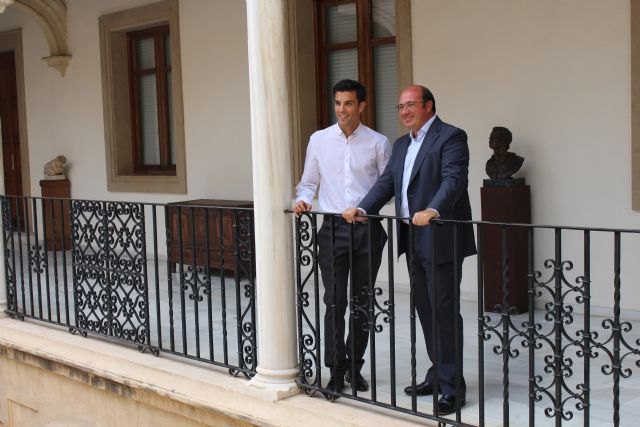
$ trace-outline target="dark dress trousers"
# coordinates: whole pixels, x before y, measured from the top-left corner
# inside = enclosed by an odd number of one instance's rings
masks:
[[[455,296],[459,297],[459,291],[463,258],[477,253],[472,224],[458,225],[455,233],[453,224],[435,225],[419,227],[399,222],[397,237],[398,254],[406,253],[416,308],[421,324],[428,353],[433,365],[427,372],[426,380],[431,382],[437,370],[439,390],[444,394],[456,395],[456,363],[455,334],[458,333],[458,345],[460,388],[457,393],[461,398],[465,395],[466,387],[462,373],[462,319],[459,313],[454,311]],[[469,156],[466,133],[460,129],[445,123],[436,117],[429,129],[418,151],[410,177],[407,193],[407,197],[410,216],[429,207],[438,210],[441,219],[471,220],[471,208],[467,189]],[[391,158],[384,172],[358,206],[370,214],[376,214],[390,198],[394,198],[397,216],[401,216],[402,186],[405,159],[411,139],[409,135],[401,136],[394,144]],[[437,356],[434,351],[436,341],[432,335],[433,311],[434,307],[437,327]],[[413,227],[413,239],[410,239],[409,227]],[[431,238],[435,239],[435,251],[433,251]],[[435,263],[435,279],[431,274]],[[455,328],[456,315],[459,328]],[[438,300],[434,302],[434,291]],[[413,249],[409,246],[413,240]]]
[[[369,297],[369,289],[375,282],[380,265],[387,236],[379,220],[371,220],[366,223],[347,224],[341,217],[325,216],[322,226],[318,234],[318,244],[319,250],[318,259],[324,287],[324,301],[326,308],[324,319],[325,365],[331,368],[332,376],[340,376],[350,369],[353,361],[357,373],[361,370],[369,337],[368,317]],[[345,326],[345,313],[349,304],[352,299],[351,323],[346,344],[344,340]],[[349,274],[351,270],[352,286],[349,286]]]

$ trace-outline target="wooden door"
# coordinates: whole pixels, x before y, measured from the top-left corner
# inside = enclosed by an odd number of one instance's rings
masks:
[[[5,195],[23,196],[20,147],[16,74],[15,58],[14,51],[0,53],[0,114],[2,138]],[[16,199],[11,202],[11,220],[13,226],[24,227],[23,221],[20,221],[19,208],[22,204]]]

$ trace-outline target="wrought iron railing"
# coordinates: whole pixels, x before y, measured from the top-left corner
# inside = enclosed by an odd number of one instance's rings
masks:
[[[28,318],[66,327],[73,333],[101,336],[135,345],[142,351],[165,352],[228,368],[234,374],[254,375],[257,364],[253,208],[174,203],[170,204],[1,196],[8,315],[22,319]]]
[[[361,392],[347,384],[346,390],[337,393],[327,388],[330,371],[324,364],[323,286],[318,261],[318,237],[320,212],[312,212],[295,218],[300,375],[298,383],[309,394],[320,393],[331,400],[341,397],[388,408],[449,425],[584,425],[634,425],[640,421],[635,405],[622,405],[637,398],[640,383],[632,368],[640,366],[640,319],[637,301],[639,277],[640,230],[547,226],[480,222],[438,221],[431,225],[433,250],[438,251],[437,229],[446,225],[458,229],[473,223],[479,255],[468,259],[462,289],[477,288],[468,303],[461,299],[466,337],[463,346],[464,372],[467,388],[466,405],[446,417],[437,412],[437,397],[405,395],[404,386],[420,383],[430,365],[416,319],[412,273],[404,263],[397,264],[396,232],[398,217],[370,216],[382,221],[388,234],[385,261],[375,283],[368,282],[367,301],[354,300],[352,289],[347,314],[347,326],[354,317],[365,316],[364,326],[370,333],[363,374],[370,384],[369,390]],[[330,219],[332,234],[341,219],[338,215],[324,214]],[[514,293],[524,292],[525,309],[517,306]],[[485,296],[497,292],[498,304],[485,304]],[[501,249],[497,254],[487,251],[489,241]],[[349,230],[351,240],[355,229],[364,225],[352,225]],[[462,251],[454,237],[454,254]],[[522,273],[514,274],[523,258]],[[438,320],[434,317],[430,326],[436,330]],[[524,289],[514,287],[520,281]]]

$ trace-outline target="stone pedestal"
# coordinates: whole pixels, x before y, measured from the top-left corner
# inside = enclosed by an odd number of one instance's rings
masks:
[[[513,307],[519,314],[528,311],[527,293],[528,289],[527,275],[528,271],[528,249],[529,243],[528,230],[524,228],[513,228],[494,225],[482,225],[481,230],[481,248],[483,256],[484,284],[484,307],[486,311],[500,311],[505,300],[509,307]],[[481,190],[481,202],[482,220],[494,222],[531,224],[530,191],[529,185],[511,186],[485,186]],[[504,271],[507,271],[508,286],[505,288],[503,281]],[[506,254],[506,265],[503,261],[503,254]]]
[[[59,180],[40,180],[42,198],[52,198],[44,201],[42,217],[46,247],[47,251],[71,250],[71,204],[69,200],[56,200],[59,199],[69,199],[71,195],[70,188],[70,181],[66,179]]]

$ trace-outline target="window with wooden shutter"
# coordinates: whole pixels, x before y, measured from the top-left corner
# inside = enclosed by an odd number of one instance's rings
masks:
[[[171,125],[171,76],[170,35],[168,25],[127,33],[129,60],[129,82],[131,105],[132,143],[132,153],[135,172],[175,174],[175,148]]]
[[[398,87],[398,70],[396,46],[396,0],[315,0],[316,49],[317,57],[318,127],[325,127],[335,123],[332,88],[335,83],[346,78],[358,80],[367,87],[367,109],[363,112],[362,122],[393,139],[398,134],[397,115],[393,107],[397,103]]]

